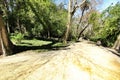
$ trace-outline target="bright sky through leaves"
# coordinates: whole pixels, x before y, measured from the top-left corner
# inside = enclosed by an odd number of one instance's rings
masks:
[[[102,11],[103,10],[104,10],[112,4],[114,5],[119,1],[120,3],[120,0],[103,0],[103,1],[102,5],[98,6],[98,10]]]
[[[112,4],[114,5],[115,4],[119,1],[120,3],[120,0],[103,0],[103,3],[96,8],[100,11],[101,11],[105,9]],[[57,4],[60,4],[62,2],[66,4],[68,3],[68,0],[55,0],[56,5]]]

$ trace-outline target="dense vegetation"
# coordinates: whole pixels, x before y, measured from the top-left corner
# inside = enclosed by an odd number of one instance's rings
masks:
[[[36,37],[49,38],[54,37],[61,38],[64,32],[66,23],[67,11],[60,5],[56,6],[52,1],[48,0],[28,0],[30,1],[19,0],[13,1],[15,0],[9,0],[11,1],[4,0],[4,5],[2,5],[2,8],[4,12],[4,14],[3,16],[7,26],[9,33],[21,33],[28,37],[32,38]]]
[[[117,37],[120,33],[120,2],[118,2],[118,3],[113,6],[114,5],[111,5],[100,14],[95,12],[91,14],[91,16],[90,21],[92,25],[93,23],[93,36],[92,34],[91,39],[96,40],[100,40],[104,46],[113,46],[113,44],[117,38]]]
[[[73,11],[72,12],[64,6],[64,3],[58,4],[55,3],[55,0],[0,0],[0,5],[1,9],[3,12],[2,16],[4,20],[7,31],[12,41],[18,43],[16,44],[20,44],[22,39],[36,39],[61,41],[65,40],[64,39],[72,41],[73,40],[79,41],[77,40],[81,37],[97,42],[97,41],[101,41],[101,44],[104,46],[109,46],[109,47],[113,46],[114,42],[116,41],[117,37],[120,33],[120,2],[116,3],[115,5],[111,5],[106,9],[104,11],[100,12],[97,10],[96,10],[95,6],[91,5],[92,2],[88,0],[83,0],[83,2],[80,6],[79,12],[80,12],[79,16],[74,15],[74,14],[79,7],[78,6],[76,7],[77,2],[71,2],[73,3],[69,6],[73,8]],[[94,2],[97,0],[93,0]],[[69,29],[66,28],[68,28],[69,26]]]

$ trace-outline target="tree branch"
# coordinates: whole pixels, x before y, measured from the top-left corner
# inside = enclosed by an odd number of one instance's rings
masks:
[[[72,11],[71,14],[74,15],[74,13],[75,13],[77,8],[79,7],[77,3],[77,1],[76,1]]]

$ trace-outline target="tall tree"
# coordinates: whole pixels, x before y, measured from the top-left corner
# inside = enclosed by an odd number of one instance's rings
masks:
[[[88,0],[83,0],[82,5],[81,3],[80,8],[82,12],[79,22],[77,27],[78,39],[77,37],[78,41],[80,37],[84,30],[88,27],[89,23],[87,23],[87,24],[81,32],[79,32],[79,26],[81,23],[85,10],[89,9],[90,5],[90,1]]]
[[[69,0],[68,9],[68,21],[66,27],[67,25],[67,27],[64,37],[63,43],[67,44],[65,43],[67,43],[67,38],[68,40],[70,30],[71,22],[73,14],[71,9],[72,9],[73,0]]]
[[[63,42],[66,43],[67,43],[68,38],[70,33],[71,23],[72,23],[72,19],[75,13],[78,8],[81,8],[81,13],[82,11],[81,16],[79,22],[79,23],[77,24],[80,24],[81,23],[83,15],[85,10],[89,9],[90,3],[92,3],[92,5],[90,6],[95,7],[96,3],[97,5],[97,1],[102,1],[100,0],[80,0],[82,1],[74,0],[69,0],[68,9],[68,21],[66,27],[67,25],[66,30]],[[78,26],[77,29],[79,28],[79,25]],[[77,32],[78,32],[79,31],[77,31]],[[79,34],[80,34],[80,33],[79,32]],[[94,5],[94,6],[93,6],[93,5]]]
[[[73,18],[75,11],[76,13],[77,7],[78,9],[81,4],[78,4],[77,0],[69,0],[68,7],[68,21],[66,25],[66,29],[65,34],[63,39],[63,43],[65,43],[66,45],[70,32],[70,30],[72,22],[72,16]]]
[[[2,14],[0,14],[0,46],[1,50],[0,48],[1,51],[0,51],[3,56],[4,54],[4,56],[12,54],[12,48],[13,46],[8,36],[7,30],[2,19]]]

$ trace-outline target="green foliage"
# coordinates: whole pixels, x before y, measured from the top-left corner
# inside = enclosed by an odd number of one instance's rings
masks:
[[[11,38],[14,42],[15,40],[15,43],[20,44],[21,42],[24,38],[24,34],[20,33],[13,33],[12,35],[11,33]]]
[[[107,9],[102,12],[101,16],[99,16],[99,18],[94,20],[94,16],[93,17],[92,15],[90,20],[94,22],[90,22],[94,25],[92,26],[96,28],[93,29],[93,31],[95,35],[92,36],[91,39],[96,41],[99,40],[101,41],[104,46],[112,46],[115,41],[117,37],[118,34],[119,36],[120,32],[120,25],[119,27],[120,23],[120,3],[119,2],[114,6],[112,5],[107,8]],[[91,14],[94,15],[95,15],[96,14]]]
[[[61,9],[59,5],[58,6],[52,1],[54,0],[8,0],[6,3],[7,6],[4,6],[4,4],[0,4],[0,7],[1,5],[4,12],[4,14],[3,16],[7,26],[9,28],[10,32],[11,33],[15,33],[17,31],[22,33],[26,35],[31,38],[38,37],[51,38],[49,37],[55,38],[53,37],[61,38],[65,30],[67,14],[66,8],[65,10],[63,6]]]
[[[99,33],[100,27],[99,23],[100,25],[100,15],[97,11],[93,11],[90,16],[88,21],[92,26],[92,30],[93,30],[91,34],[93,35],[91,36],[97,36],[100,32]]]
[[[106,39],[107,46],[112,46],[116,39],[118,34],[120,33],[120,27],[119,26],[120,18],[119,14],[120,16],[120,3],[118,3],[114,6],[111,6],[106,9],[104,14],[106,14],[106,15],[102,17],[106,19],[104,19],[103,30],[101,31],[103,31],[101,36],[103,36],[103,40],[105,37]]]
[[[56,5],[53,1],[55,0],[1,0],[3,1],[7,1],[5,4],[8,6],[6,6],[3,4],[0,4],[0,6],[2,9],[4,13],[3,16],[4,19],[8,30],[10,30],[10,33],[13,33],[12,38],[13,39],[18,43],[21,43],[21,40],[26,36],[30,38],[38,37],[41,38],[51,38],[58,39],[62,38],[64,34],[66,29],[67,17],[67,11],[63,6],[62,4],[58,5]],[[92,12],[88,18],[88,22],[91,27],[91,31],[87,32],[86,31],[85,37],[86,37],[94,41],[96,41],[100,40],[104,46],[112,46],[116,39],[118,34],[120,34],[120,3],[118,2],[115,6],[111,5],[105,10],[101,13],[100,13],[96,11],[92,11]],[[76,38],[76,34],[75,30],[77,28],[74,29],[71,27],[71,30],[69,40],[77,39]],[[75,23],[70,26],[73,26],[77,25],[76,24],[76,22],[72,22]],[[76,18],[75,16],[74,18]],[[17,34],[16,32],[17,30]]]
[[[67,15],[67,11],[64,10],[66,9],[58,9],[58,5],[57,7],[53,2],[49,1],[39,1],[31,0],[29,4],[28,4],[30,7],[34,15],[34,22],[35,24],[32,30],[34,34],[34,35],[39,33],[39,36],[44,37],[48,38],[49,36],[49,38],[52,37],[61,37],[63,34],[65,27],[66,21],[65,19]],[[38,36],[37,34],[36,36]]]

